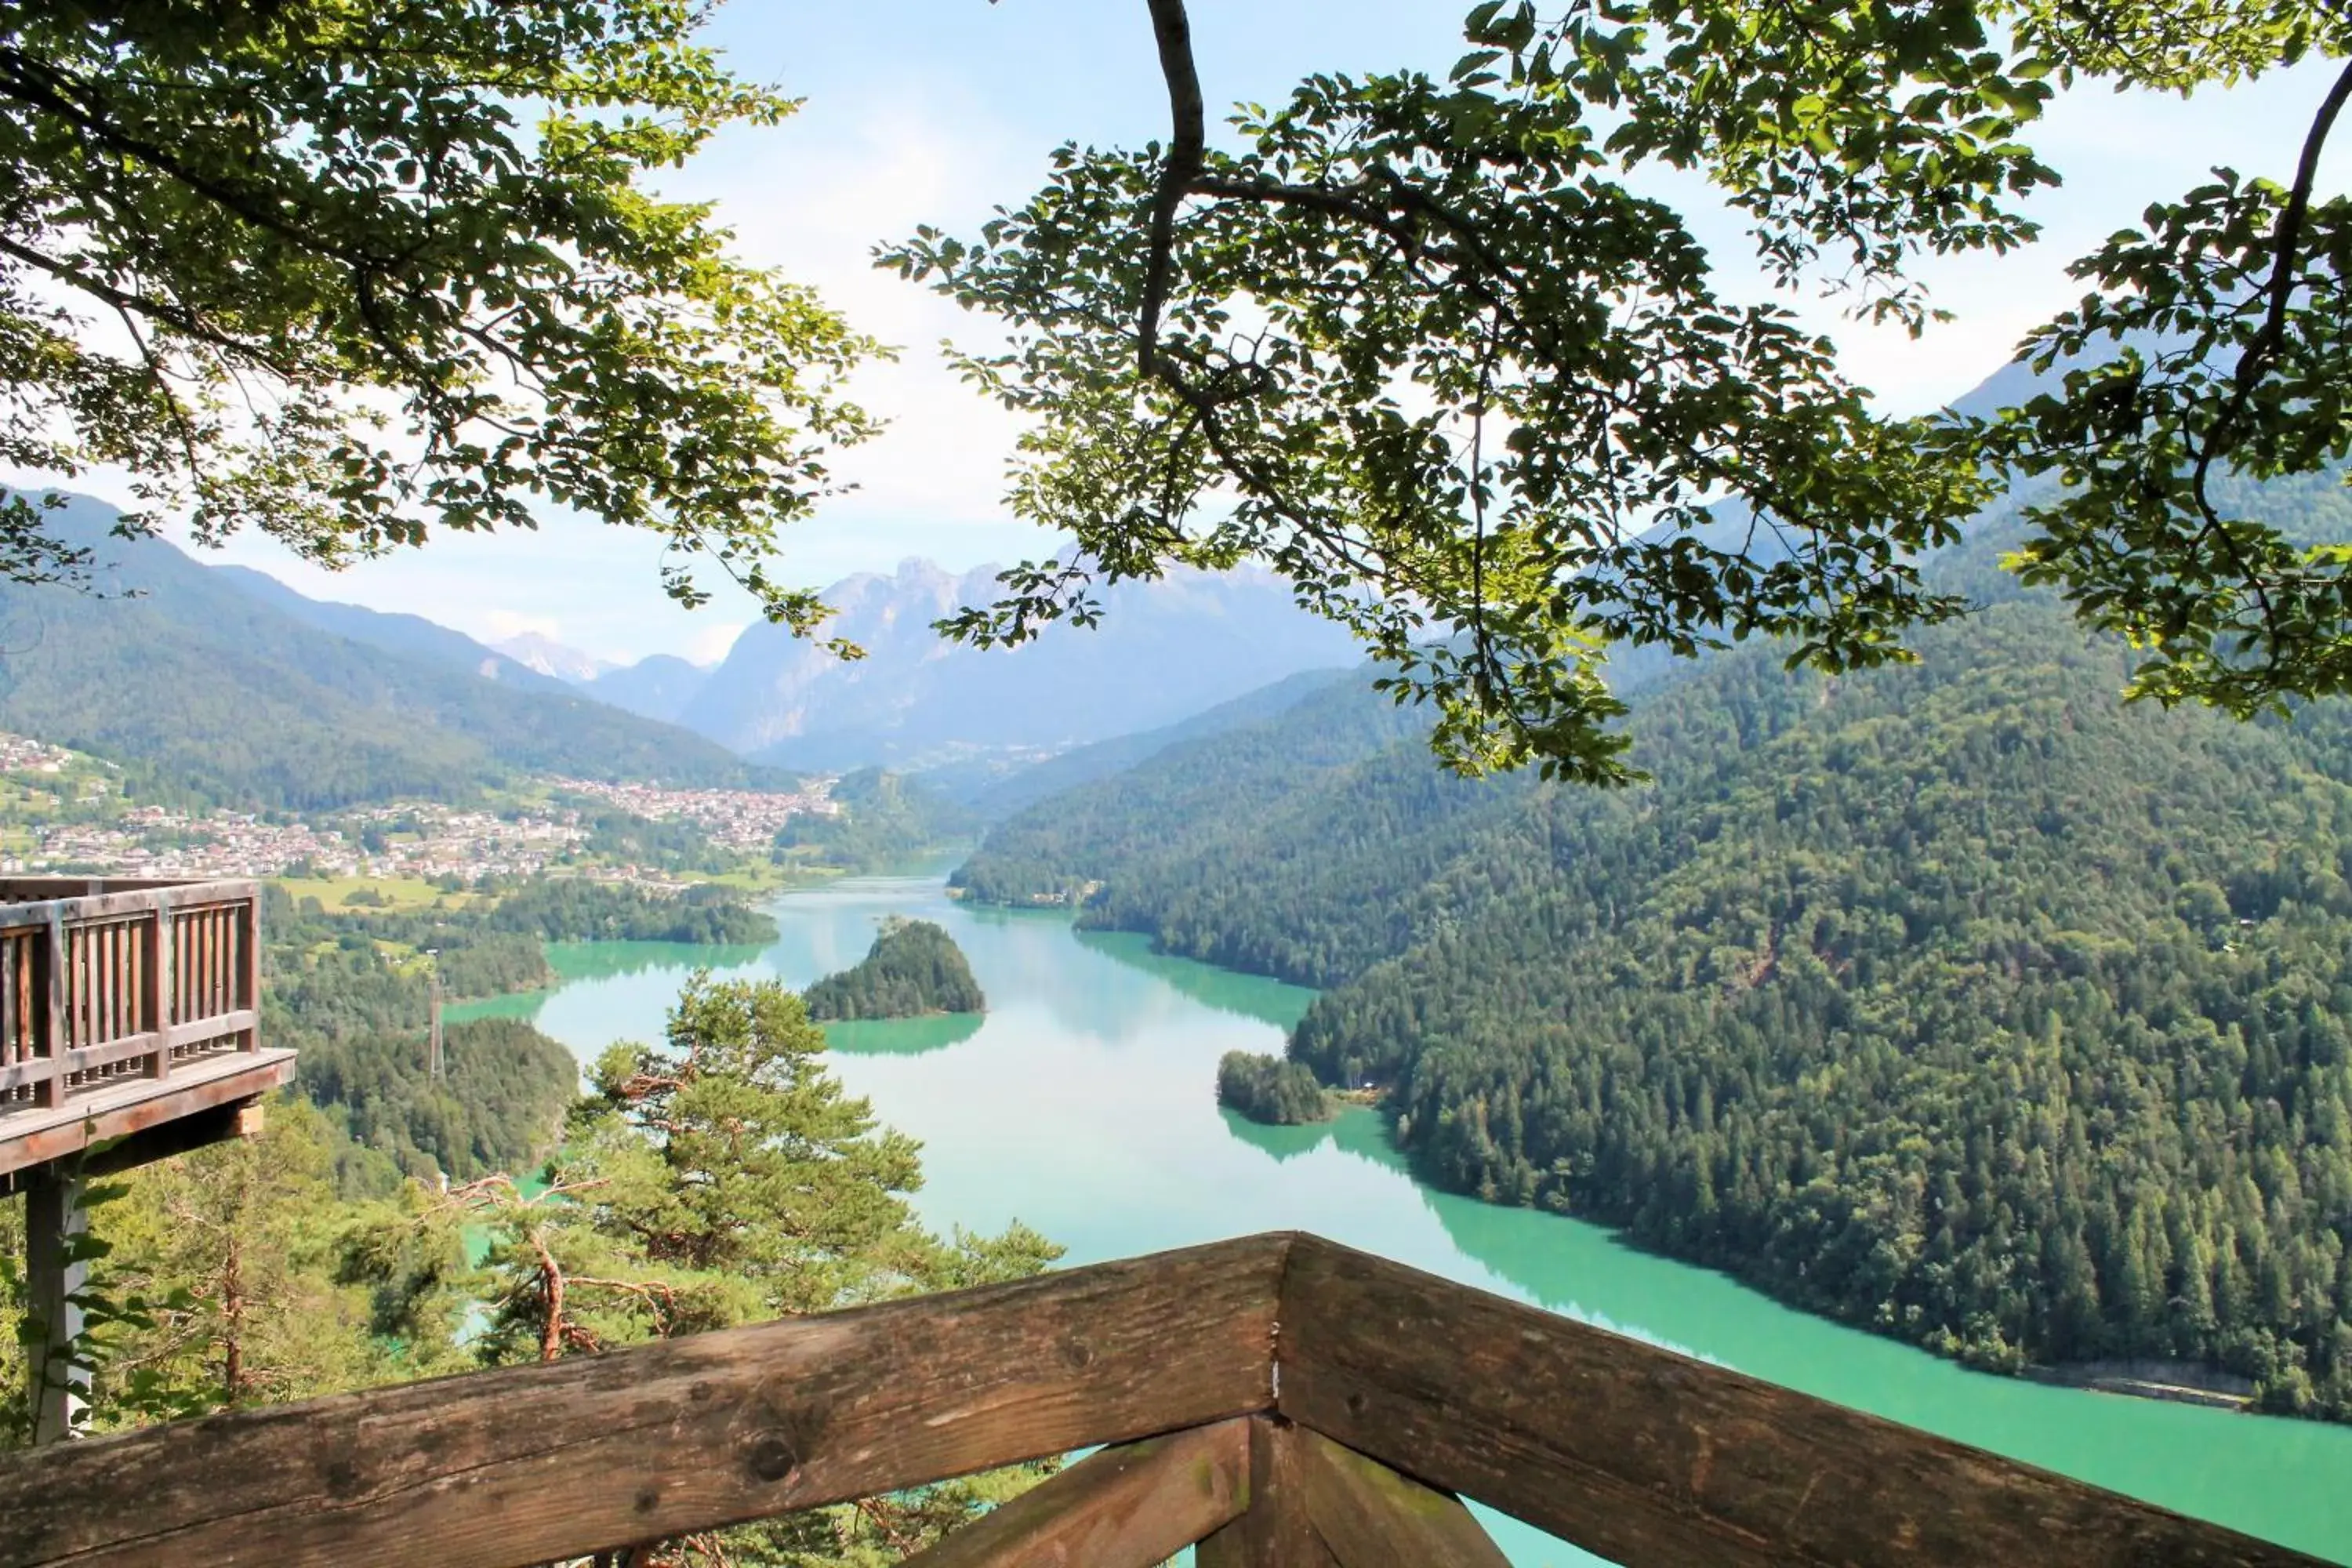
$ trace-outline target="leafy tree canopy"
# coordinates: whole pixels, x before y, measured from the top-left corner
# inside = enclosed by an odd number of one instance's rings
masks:
[[[1906,659],[1906,633],[1967,607],[1922,581],[1917,565],[2015,477],[2036,479],[2017,567],[2140,648],[2132,692],[2249,712],[2352,686],[2352,545],[2313,543],[2227,505],[2226,480],[2332,470],[2352,445],[2343,261],[2352,244],[2352,204],[2313,188],[2352,69],[2325,92],[2291,170],[2215,173],[2074,265],[2085,296],[2021,345],[2043,389],[1990,417],[1885,418],[1786,303],[1796,289],[1826,287],[1863,317],[1920,327],[1937,313],[1914,270],[1922,256],[2011,250],[2036,235],[2024,203],[2061,180],[2030,140],[2056,88],[2082,83],[2188,92],[2352,53],[2352,23],[2307,0],[2214,0],[2186,8],[2136,0],[1570,0],[1558,12],[1487,0],[1468,14],[1469,50],[1444,81],[1415,73],[1309,79],[1281,106],[1239,110],[1229,146],[1210,147],[1183,0],[1150,0],[1171,109],[1171,140],[1133,152],[1062,149],[1045,190],[964,238],[926,229],[881,258],[1008,328],[1010,346],[959,362],[977,384],[1034,420],[1010,495],[1015,510],[1075,540],[1073,553],[1007,573],[1005,597],[943,624],[974,643],[1020,642],[1053,620],[1092,621],[1102,584],[1189,564],[1265,561],[1394,665],[1393,693],[1436,700],[1439,750],[1466,770],[1530,763],[1587,779],[1628,776],[1602,662],[1612,643],[1654,644],[1681,654],[1758,636],[1787,640],[1792,662],[1839,671]],[[1700,172],[1747,221],[1747,243],[1780,297],[1732,298],[1682,211],[1641,193],[1660,171]]]
[[[698,564],[737,576],[777,618],[806,631],[823,614],[813,594],[774,584],[765,568],[777,525],[803,515],[828,486],[827,451],[872,427],[838,383],[873,348],[804,291],[732,258],[707,206],[660,201],[640,179],[685,159],[727,124],[774,122],[793,105],[730,74],[696,36],[709,7],[693,0],[91,0],[0,5],[0,157],[16,174],[0,221],[0,458],[20,468],[75,474],[102,464],[128,468],[150,510],[188,504],[200,539],[254,525],[329,564],[425,538],[431,530],[532,525],[532,508],[551,503],[662,535],[674,550],[664,574],[674,596],[698,602]],[[89,553],[44,530],[42,496],[17,490],[0,499],[0,572],[28,582],[76,576]]]

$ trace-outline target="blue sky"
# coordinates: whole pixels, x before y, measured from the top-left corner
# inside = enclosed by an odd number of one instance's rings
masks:
[[[866,376],[858,395],[894,424],[842,466],[860,488],[788,535],[782,564],[790,579],[820,584],[920,554],[956,569],[1040,552],[1046,542],[1003,513],[998,492],[1014,427],[942,370],[932,347],[944,335],[973,336],[975,325],[950,306],[869,266],[869,248],[927,221],[964,231],[1039,184],[1045,154],[1061,141],[1129,145],[1165,132],[1165,110],[1143,0],[736,0],[719,12],[715,33],[741,71],[806,100],[802,112],[780,127],[730,134],[666,188],[717,202],[745,254],[817,287],[857,325],[904,350],[902,362]],[[1964,392],[2001,362],[2020,332],[2074,297],[2063,266],[2157,197],[2179,194],[2217,163],[2284,178],[2323,83],[2308,69],[2191,101],[2085,91],[2060,102],[2036,142],[2068,184],[2037,204],[2044,242],[2002,260],[1970,258],[1929,268],[1940,302],[1960,316],[1916,342],[1897,331],[1864,330],[1801,300],[1841,342],[1852,372],[1896,413],[1930,408]],[[264,539],[234,542],[225,556],[270,572],[306,593],[426,616],[482,637],[535,629],[608,658],[667,652],[715,658],[752,613],[740,595],[688,614],[661,596],[654,541],[575,519],[551,519],[536,536],[449,539],[331,575],[304,565]],[[1458,53],[1462,0],[1193,0],[1196,45],[1211,105],[1276,99],[1310,70],[1445,67]],[[1729,289],[1737,247],[1719,250]],[[1659,194],[1706,201],[1688,185]]]

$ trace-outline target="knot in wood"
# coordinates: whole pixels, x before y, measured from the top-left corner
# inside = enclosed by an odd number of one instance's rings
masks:
[[[787,1436],[781,1432],[772,1431],[757,1435],[745,1449],[745,1466],[751,1475],[761,1481],[773,1483],[785,1480],[798,1466],[798,1457]]]

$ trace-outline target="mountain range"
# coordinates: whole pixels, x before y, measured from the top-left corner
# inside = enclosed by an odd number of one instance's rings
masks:
[[[837,771],[878,763],[907,771],[951,764],[998,769],[1097,741],[1167,725],[1298,671],[1352,664],[1356,647],[1344,631],[1297,608],[1286,585],[1267,572],[1178,573],[1155,582],[1125,584],[1104,595],[1105,616],[1096,628],[1058,626],[1018,648],[982,650],[942,641],[932,624],[962,605],[990,602],[1000,591],[992,566],[956,575],[925,561],[907,560],[892,574],[860,574],[835,584],[824,596],[836,613],[825,631],[860,646],[866,657],[844,661],[817,644],[761,623],[745,630],[719,667],[705,673],[670,658],[597,675],[583,689],[637,712],[676,721],[755,760],[800,770]]]
[[[113,538],[114,509],[79,497],[48,521],[62,536],[96,551],[95,591],[0,583],[0,727],[143,768],[172,789],[228,805],[313,809],[405,795],[456,799],[520,773],[646,779],[704,785],[783,779],[691,732],[614,709],[428,620],[308,599],[259,573],[199,563],[165,540]]]
[[[982,651],[941,642],[930,623],[995,591],[992,570],[956,576],[919,560],[835,585],[835,631],[864,645],[868,657],[849,662],[766,624],[745,631],[722,664],[709,669],[665,655],[620,668],[533,633],[489,646],[424,618],[311,598],[254,569],[206,563],[164,540],[114,538],[114,509],[78,497],[54,521],[66,539],[93,547],[101,564],[90,591],[0,584],[0,725],[124,763],[151,764],[156,779],[222,804],[315,808],[411,795],[454,798],[516,773],[552,773],[702,785],[790,780],[781,768],[843,773],[882,763],[902,770],[951,763],[962,795],[1067,750],[1181,721],[1272,680],[1352,658],[1346,634],[1298,609],[1276,580],[1264,574],[1185,574],[1115,592],[1101,629],[1059,627],[1027,647]]]

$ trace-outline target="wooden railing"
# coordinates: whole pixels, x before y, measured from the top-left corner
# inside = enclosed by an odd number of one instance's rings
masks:
[[[0,880],[0,1116],[25,1108],[59,1109],[131,1078],[164,1079],[193,1058],[257,1048],[258,889],[253,882],[129,883],[53,879]]]
[[[1879,1563],[2273,1568],[2314,1561],[2295,1552],[1312,1238],[1287,1235],[1248,1238],[1024,1281],[61,1445],[0,1462],[0,1568],[152,1564],[401,1564],[492,1568],[600,1556],[606,1564],[637,1561],[631,1545],[887,1492],[1095,1445],[1110,1445],[909,1561],[922,1568],[1147,1568],[1195,1543],[1200,1568],[1494,1568],[1504,1561],[1458,1499],[1474,1498],[1631,1568]]]

